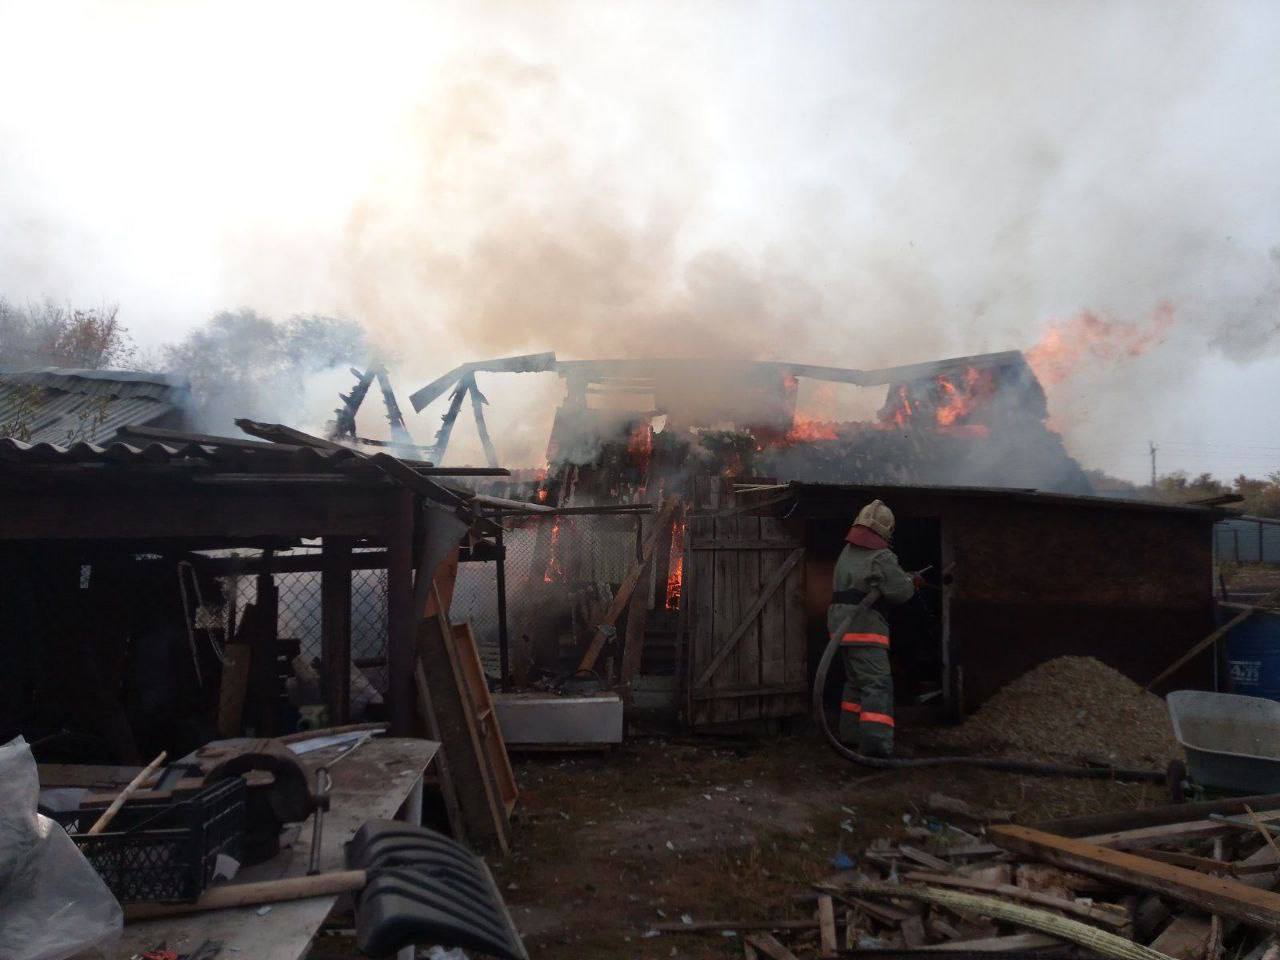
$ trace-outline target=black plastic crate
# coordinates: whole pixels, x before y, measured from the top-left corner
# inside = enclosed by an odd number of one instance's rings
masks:
[[[80,833],[94,823],[102,811],[80,810],[55,813],[54,818],[63,825],[117,899],[122,903],[146,901],[177,902],[196,900],[211,880],[219,853],[241,860],[244,826],[246,785],[242,778],[234,777],[212,784],[193,796],[177,801],[147,801],[127,803],[112,821],[108,831],[95,835]]]

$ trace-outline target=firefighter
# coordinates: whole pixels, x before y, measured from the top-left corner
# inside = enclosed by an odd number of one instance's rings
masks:
[[[847,542],[835,566],[832,603],[828,612],[828,633],[845,628],[840,640],[846,675],[841,705],[839,736],[842,741],[864,755],[886,757],[893,753],[893,690],[889,653],[890,636],[884,606],[907,603],[921,585],[920,576],[904,572],[890,546],[895,524],[893,512],[878,498],[862,508],[846,536]],[[869,606],[858,609],[858,605],[873,587],[880,589],[882,597]]]

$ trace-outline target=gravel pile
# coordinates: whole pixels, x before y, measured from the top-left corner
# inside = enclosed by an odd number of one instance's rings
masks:
[[[938,745],[974,753],[992,753],[1025,759],[1077,762],[1099,761],[1118,766],[1163,768],[1170,759],[1183,757],[1174,735],[1164,700],[1094,658],[1070,656],[1048,661],[1008,684],[960,726],[939,732]]]

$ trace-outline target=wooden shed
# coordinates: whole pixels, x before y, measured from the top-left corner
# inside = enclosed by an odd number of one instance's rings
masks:
[[[878,497],[894,510],[898,523],[894,546],[905,570],[930,569],[918,599],[892,613],[894,671],[899,700],[941,704],[952,718],[971,711],[1007,682],[1043,662],[1064,655],[1093,656],[1139,682],[1147,683],[1213,628],[1212,527],[1223,512],[1208,507],[973,487],[877,486],[792,483],[739,490],[729,507],[691,518],[685,593],[686,699],[689,722],[696,727],[800,714],[807,711],[805,691],[824,643],[833,569],[851,521],[862,505]],[[1193,660],[1168,681],[1167,689],[1214,686],[1217,666],[1212,650]]]
[[[74,729],[103,741],[121,762],[135,762],[143,754],[133,732],[142,713],[157,737],[177,736],[180,723],[220,710],[218,678],[231,666],[222,647],[198,635],[203,624],[181,579],[187,574],[208,591],[227,573],[257,578],[258,621],[253,637],[246,723],[255,707],[258,734],[278,733],[269,700],[281,698],[275,674],[278,594],[272,575],[315,572],[321,641],[320,674],[331,723],[343,723],[350,713],[352,570],[384,570],[382,604],[386,715],[398,735],[414,727],[415,630],[424,603],[414,599],[415,572],[434,569],[461,542],[462,559],[476,558],[494,546],[480,534],[494,525],[475,516],[469,496],[439,484],[432,475],[452,473],[381,454],[371,457],[338,446],[325,448],[173,433],[155,428],[140,428],[112,443],[62,446],[0,438],[0,701],[0,727],[9,734]],[[157,675],[149,689],[164,692],[166,714],[149,709],[130,679],[151,662]],[[212,732],[192,729],[185,734],[198,744]],[[287,553],[305,540],[317,548],[303,554]],[[249,548],[250,559],[227,555],[232,548]]]

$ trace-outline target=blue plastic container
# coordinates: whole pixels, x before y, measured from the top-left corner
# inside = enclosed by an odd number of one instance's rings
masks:
[[[1229,631],[1226,642],[1227,656],[1232,684],[1231,691],[1236,694],[1276,700],[1280,700],[1280,614],[1258,611]]]

